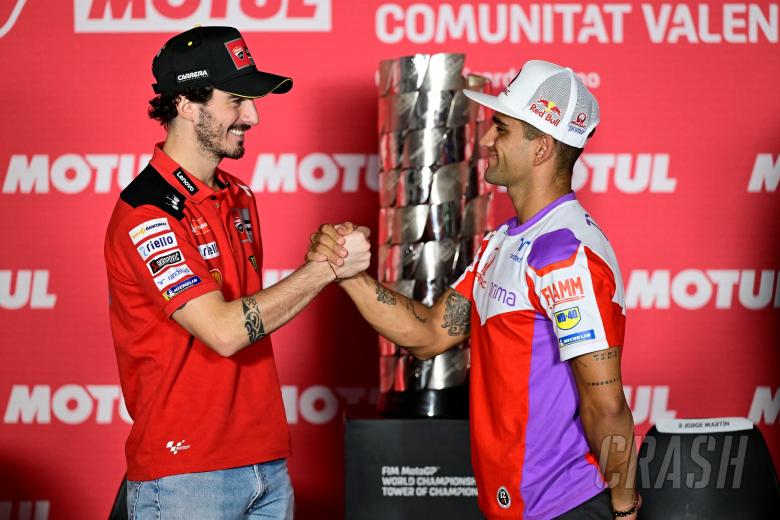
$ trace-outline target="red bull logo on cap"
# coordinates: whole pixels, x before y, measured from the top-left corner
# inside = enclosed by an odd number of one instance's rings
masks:
[[[532,103],[529,108],[532,112],[540,117],[554,126],[558,126],[562,116],[562,112],[555,102],[540,98]]]

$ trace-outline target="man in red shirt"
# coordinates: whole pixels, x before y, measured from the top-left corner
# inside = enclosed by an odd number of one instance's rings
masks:
[[[241,518],[254,515],[270,518],[291,518],[294,499],[285,460],[289,453],[289,434],[269,334],[290,320],[332,280],[351,276],[369,266],[370,248],[365,234],[354,234],[343,241],[350,257],[334,266],[324,262],[308,263],[271,288],[261,290],[262,248],[256,204],[252,191],[238,179],[217,167],[223,157],[239,158],[244,154],[244,133],[259,122],[253,99],[272,93],[281,94],[291,90],[292,79],[259,71],[238,30],[227,27],[198,27],[171,38],[153,60],[156,94],[148,113],[167,128],[166,141],[156,146],[150,163],[121,194],[108,226],[105,248],[110,297],[110,317],[124,398],[134,422],[126,446],[128,470],[128,509],[130,518]]]

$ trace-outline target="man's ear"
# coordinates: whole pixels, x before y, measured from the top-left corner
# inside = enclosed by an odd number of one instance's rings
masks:
[[[195,123],[197,122],[199,115],[199,105],[191,101],[181,94],[176,101],[177,112],[179,118]]]
[[[533,165],[536,166],[540,165],[554,157],[555,147],[555,141],[550,135],[544,134],[535,139],[532,148],[534,154],[533,159]]]

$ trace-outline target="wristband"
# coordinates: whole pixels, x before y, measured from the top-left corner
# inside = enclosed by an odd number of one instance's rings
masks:
[[[635,493],[632,505],[630,509],[623,511],[619,511],[612,507],[613,516],[616,518],[620,518],[629,516],[634,514],[638,511],[639,507],[639,497],[637,493]]]

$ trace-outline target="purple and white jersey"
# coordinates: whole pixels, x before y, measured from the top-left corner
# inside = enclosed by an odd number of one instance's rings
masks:
[[[561,515],[604,490],[604,484],[588,446],[578,414],[578,392],[568,361],[580,355],[623,345],[625,321],[624,290],[615,255],[605,235],[571,193],[558,199],[520,226],[515,217],[487,235],[474,262],[452,287],[472,302],[471,432],[472,436],[472,464],[478,484],[480,509],[488,518],[547,519]]]

